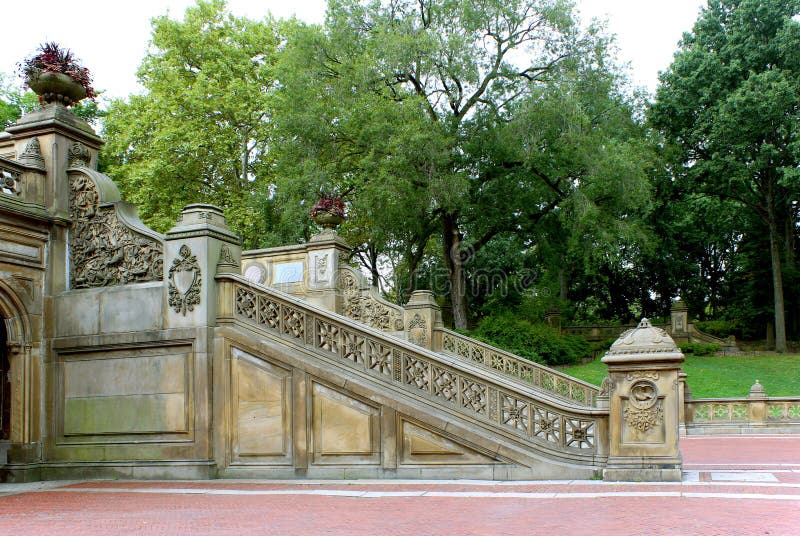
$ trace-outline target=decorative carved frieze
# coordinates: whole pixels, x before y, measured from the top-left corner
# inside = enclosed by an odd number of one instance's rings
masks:
[[[400,312],[390,308],[370,295],[368,291],[362,292],[359,283],[353,275],[347,271],[341,271],[340,279],[344,297],[344,307],[343,314],[352,319],[368,325],[374,328],[386,331],[403,330],[403,322]]]
[[[201,301],[200,297],[201,283],[201,269],[196,258],[192,253],[190,248],[184,244],[179,248],[179,257],[174,259],[168,273],[168,304],[176,313],[180,313],[185,316],[188,312],[193,311],[195,305],[199,305]]]
[[[163,256],[161,244],[157,241],[133,231],[121,221],[113,204],[99,206],[99,195],[94,183],[87,175],[73,174],[70,180],[70,215],[73,221],[69,239],[71,288],[76,289],[111,286],[161,280],[163,272]]]

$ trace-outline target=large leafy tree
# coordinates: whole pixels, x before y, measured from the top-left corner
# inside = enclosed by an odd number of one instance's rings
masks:
[[[629,180],[634,199],[641,191],[641,167],[628,174],[627,158],[639,150],[624,140],[632,124],[630,111],[607,71],[604,43],[596,34],[580,34],[568,3],[560,0],[463,1],[441,0],[403,0],[381,1],[331,0],[325,28],[297,26],[292,30],[278,70],[281,84],[276,110],[280,170],[276,194],[279,199],[310,199],[319,189],[336,189],[350,201],[349,232],[365,241],[364,252],[399,251],[404,268],[412,275],[436,242],[447,276],[455,326],[465,328],[469,318],[467,295],[469,263],[488,245],[512,233],[530,238],[512,242],[530,250],[535,229],[560,209],[590,219],[619,188],[622,178]],[[608,139],[598,133],[604,129],[608,133],[625,122],[625,126]],[[284,216],[297,222],[302,210]],[[627,119],[619,121],[620,111],[627,112]],[[625,160],[624,169],[612,169]]]
[[[654,124],[680,147],[683,166],[678,175],[692,191],[731,200],[758,217],[769,236],[775,323],[776,351],[786,350],[784,283],[784,264],[794,248],[784,246],[793,239],[800,153],[800,26],[793,18],[800,13],[800,3],[796,0],[710,0],[690,33],[685,34],[671,66],[662,76],[650,117]]]
[[[123,189],[127,197],[138,204],[144,220],[156,229],[163,231],[171,227],[184,204],[195,202],[210,202],[223,207],[232,226],[250,246],[256,244],[264,224],[258,194],[268,176],[269,95],[274,83],[272,68],[278,41],[274,25],[268,20],[261,22],[235,17],[228,13],[222,0],[202,0],[186,11],[182,22],[164,16],[154,19],[151,46],[138,72],[139,81],[146,90],[144,94],[131,96],[128,102],[118,100],[111,103],[103,132],[108,142],[103,156],[107,171]]]

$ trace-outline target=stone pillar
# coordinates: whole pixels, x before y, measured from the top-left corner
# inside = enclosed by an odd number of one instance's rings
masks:
[[[241,264],[241,249],[238,237],[229,230],[222,212],[217,206],[202,204],[193,204],[185,207],[177,224],[165,236],[164,279],[167,290],[165,328],[211,326],[215,324],[217,313],[217,294],[215,277],[218,265],[228,272]]]
[[[766,423],[767,419],[767,401],[768,397],[763,385],[760,384],[759,380],[756,380],[754,385],[752,386],[748,395],[750,402],[748,405],[748,419],[751,424],[762,425]]]
[[[643,319],[637,328],[624,332],[601,360],[609,367],[609,459],[603,474],[607,481],[681,481],[682,460],[679,448],[679,373],[684,357],[668,334],[663,330],[653,327],[647,319]]]
[[[552,309],[545,312],[544,319],[546,324],[551,327],[560,331],[562,327],[561,322],[561,313],[560,309]]]
[[[435,299],[434,292],[427,290],[418,290],[413,292],[404,309],[404,325],[406,329],[406,338],[408,342],[430,349],[437,350],[441,348],[440,341],[436,341],[436,333],[433,329],[443,326],[441,310]]]
[[[679,298],[673,302],[671,309],[671,335],[674,341],[681,343],[688,342],[689,338],[688,313],[688,306]]]
[[[342,298],[338,277],[341,258],[347,259],[351,252],[351,247],[333,230],[327,230],[311,237],[306,246],[307,256],[307,277],[308,293],[307,300],[313,304],[335,312],[342,312],[341,302]]]

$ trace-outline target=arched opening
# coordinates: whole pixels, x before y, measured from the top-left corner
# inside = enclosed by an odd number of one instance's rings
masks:
[[[0,316],[0,440],[9,440],[11,432],[11,393],[10,370],[8,335],[4,319]]]

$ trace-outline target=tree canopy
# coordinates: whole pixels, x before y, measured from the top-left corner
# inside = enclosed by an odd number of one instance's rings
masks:
[[[209,202],[222,207],[232,226],[249,246],[255,245],[264,226],[257,194],[268,179],[269,95],[274,82],[272,71],[278,39],[271,20],[258,22],[232,16],[221,0],[204,0],[187,9],[183,22],[164,16],[154,19],[151,46],[138,71],[138,78],[146,93],[111,102],[104,128],[107,146],[103,154],[107,172],[116,180],[128,198],[137,203],[145,220],[157,230],[165,231],[173,225],[182,207],[191,202]]]
[[[776,344],[778,351],[786,350],[784,286],[784,263],[792,261],[798,187],[800,88],[800,25],[792,19],[800,12],[800,2],[793,0],[710,0],[691,33],[685,34],[671,67],[663,75],[650,115],[653,124],[680,148],[678,179],[685,182],[684,188],[696,193],[730,200],[757,216],[768,233],[772,275]]]
[[[535,249],[535,232],[548,219],[571,213],[573,222],[600,221],[612,206],[625,213],[624,202],[647,204],[643,131],[633,118],[633,106],[620,90],[620,79],[610,67],[605,40],[595,28],[581,32],[567,1],[421,1],[363,2],[346,0],[330,2],[326,24],[322,28],[297,24],[290,32],[276,72],[281,84],[275,102],[278,162],[277,193],[286,206],[307,206],[318,190],[332,189],[347,197],[352,218],[348,230],[362,245],[368,264],[382,253],[396,251],[410,282],[434,243],[446,271],[448,292],[456,326],[464,328],[468,322],[468,265],[484,247],[508,234],[525,236],[519,243],[520,251]],[[288,212],[285,218],[302,217],[302,211]]]

